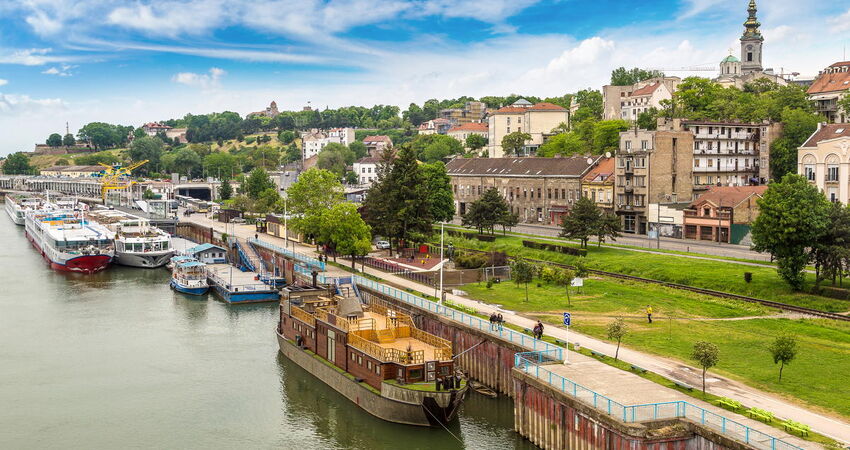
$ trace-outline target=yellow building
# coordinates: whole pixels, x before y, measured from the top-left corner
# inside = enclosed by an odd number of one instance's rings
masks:
[[[598,207],[608,212],[614,212],[614,206],[615,159],[611,157],[599,159],[595,165],[590,170],[582,179],[581,186],[583,196],[594,201]]]
[[[505,156],[501,144],[502,139],[507,135],[516,132],[528,133],[532,138],[525,144],[524,155],[533,154],[549,136],[556,134],[551,131],[556,128],[562,123],[568,123],[568,110],[555,104],[545,102],[533,104],[521,98],[512,105],[501,108],[491,113],[488,122],[488,156],[497,158]]]
[[[74,166],[54,166],[40,171],[40,175],[44,176],[77,178],[90,177],[105,170],[103,166],[95,165],[78,165]]]

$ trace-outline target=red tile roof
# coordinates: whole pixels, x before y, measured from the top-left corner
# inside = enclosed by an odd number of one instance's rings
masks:
[[[769,186],[714,186],[707,192],[702,195],[690,204],[691,207],[696,206],[707,201],[719,207],[734,207],[753,195],[762,196]]]
[[[632,97],[650,95],[661,86],[661,82],[655,82],[657,83],[650,84],[634,91],[631,94]]]
[[[543,102],[532,105],[528,110],[533,111],[566,111],[566,109],[558,105],[551,103],[546,102]]]
[[[591,168],[589,172],[583,177],[583,181],[587,182],[600,181],[613,181],[612,176],[615,170],[615,158],[601,158],[596,166]],[[596,179],[598,176],[600,179]]]
[[[377,135],[373,136],[367,136],[361,141],[365,143],[368,142],[386,142],[391,144],[392,142],[390,138],[388,136],[384,135]]]
[[[574,156],[563,158],[524,157],[488,158],[455,158],[448,163],[446,169],[449,176],[477,176],[500,177],[556,177],[577,178],[583,176],[592,165],[587,163],[587,156]]]
[[[154,122],[150,123],[143,124],[143,128],[156,128],[171,129],[172,127],[158,123],[152,123]]]
[[[492,114],[521,114],[527,111],[530,108],[524,107],[506,106],[492,112]]]
[[[833,64],[818,76],[806,92],[811,95],[814,94],[842,91],[850,89],[850,61],[846,61]]]
[[[819,126],[818,130],[814,133],[810,137],[801,147],[816,147],[819,142],[840,137],[850,137],[850,123],[828,124]]]
[[[452,128],[448,131],[449,133],[454,132],[470,131],[471,132],[487,132],[489,127],[487,123],[467,123]]]

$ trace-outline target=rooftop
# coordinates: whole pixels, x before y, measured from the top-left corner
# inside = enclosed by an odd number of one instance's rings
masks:
[[[631,96],[634,97],[639,96],[650,95],[656,91],[661,85],[660,81],[650,84],[636,90],[632,92]]]
[[[470,131],[481,132],[487,132],[489,127],[487,123],[479,123],[471,122],[473,123],[468,123],[457,126],[452,128],[448,131],[449,133],[454,132]]]
[[[574,156],[565,158],[515,157],[517,158],[456,158],[449,162],[446,168],[449,176],[500,176],[505,177],[509,176],[516,177],[582,177],[599,157],[594,157],[589,164],[586,156]]]
[[[850,123],[841,123],[837,124],[823,124],[819,126],[818,130],[814,132],[805,143],[800,147],[815,147],[822,141],[844,137],[850,137]]]
[[[367,136],[361,141],[365,143],[370,142],[386,142],[390,143],[392,142],[390,137],[385,135],[375,135],[371,136]]]
[[[716,206],[723,207],[734,207],[753,195],[762,196],[769,186],[715,186],[691,203],[692,207],[705,202],[709,202]]]
[[[67,166],[53,166],[42,170],[42,172],[48,171],[51,172],[90,172],[94,173],[103,171],[105,168],[99,165],[69,165]]]
[[[612,158],[603,158],[599,159],[597,164],[589,170],[587,174],[583,177],[583,181],[588,182],[602,182],[610,180],[613,181],[611,177],[614,173],[615,165],[614,167],[615,158],[611,157]]]
[[[833,64],[823,71],[819,75],[808,89],[807,91],[808,95],[840,91],[844,91],[850,89],[850,60]]]

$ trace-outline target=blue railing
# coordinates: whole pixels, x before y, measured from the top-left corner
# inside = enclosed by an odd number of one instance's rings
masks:
[[[243,266],[247,268],[253,272],[259,272],[258,268],[254,267],[254,265],[251,260],[244,246],[237,240],[235,240],[238,254],[241,260]]]
[[[314,267],[321,271],[325,271],[325,263],[305,254],[288,250],[260,240],[249,238],[248,242],[252,244],[280,254],[288,258],[296,260],[309,267]]]
[[[743,442],[758,449],[769,450],[802,450],[802,448],[700,407],[686,401],[679,401],[634,405],[624,405],[549,370],[542,363],[551,360],[549,355],[544,352],[527,352],[515,354],[515,367],[546,382],[582,402],[625,422],[640,422],[663,419],[684,418],[703,425],[733,439]]]
[[[494,327],[480,318],[439,304],[397,289],[387,286],[357,275],[352,275],[352,281],[356,284],[437,314],[447,317],[494,336],[498,336],[513,343],[535,351],[543,351],[554,360],[563,360],[563,348],[510,329]]]

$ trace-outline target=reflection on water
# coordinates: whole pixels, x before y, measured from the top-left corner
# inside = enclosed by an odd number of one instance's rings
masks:
[[[228,305],[211,294],[198,297],[176,293],[168,287],[169,273],[163,269],[148,270],[115,266],[93,276],[53,272],[23,237],[23,229],[0,216],[0,348],[0,448],[196,448],[371,449],[534,448],[512,432],[512,402],[507,399],[492,400],[471,393],[458,422],[449,431],[391,424],[374,418],[279,354],[274,333],[277,311],[276,304]]]

